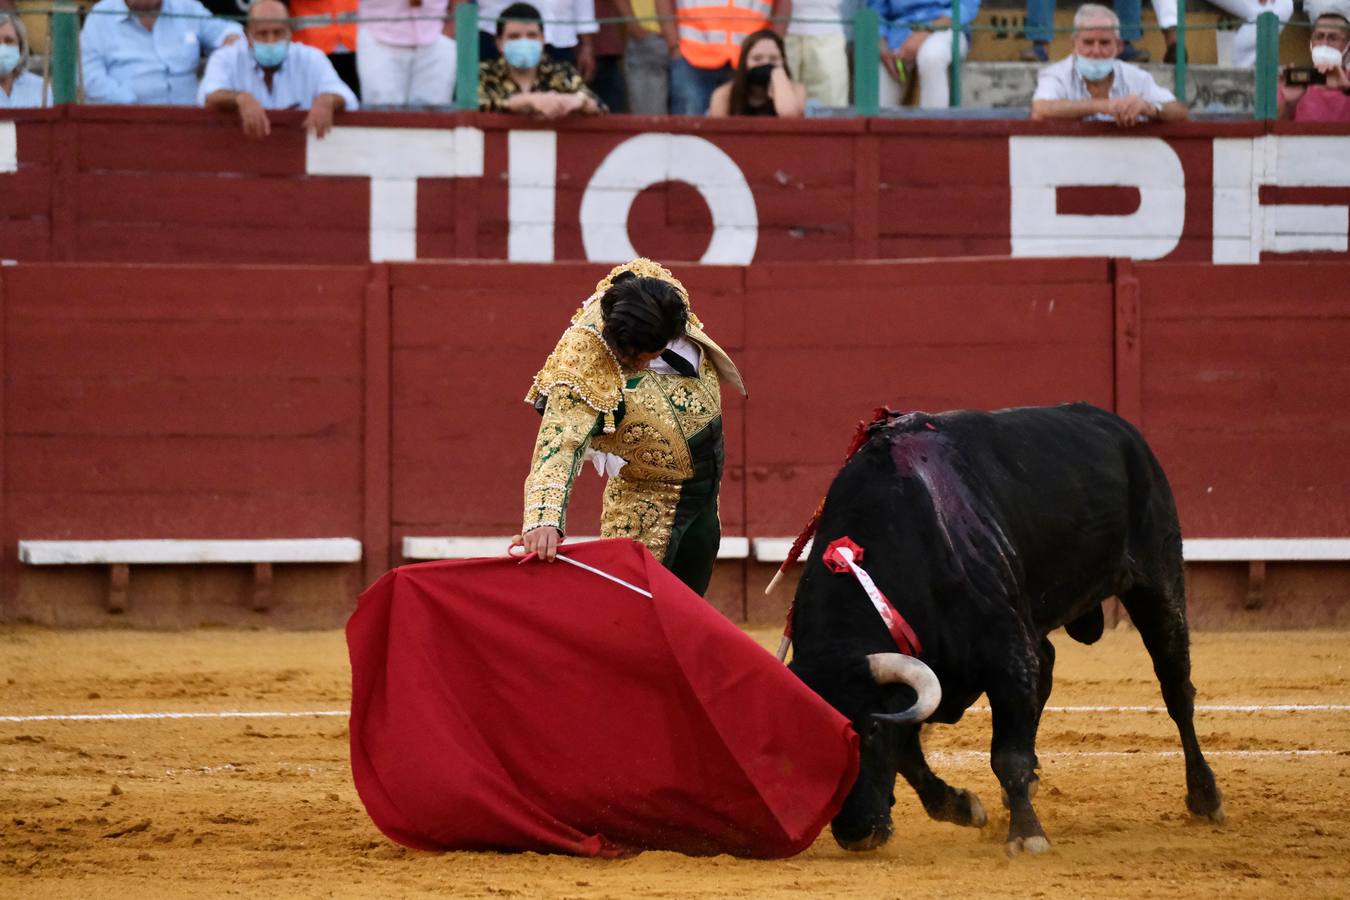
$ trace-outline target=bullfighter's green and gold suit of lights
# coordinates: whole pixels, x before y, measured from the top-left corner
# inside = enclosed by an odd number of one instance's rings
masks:
[[[723,467],[720,383],[724,381],[745,393],[740,374],[726,353],[706,335],[691,310],[684,335],[700,347],[703,356],[695,377],[646,370],[628,370],[621,365],[602,336],[601,297],[621,272],[658,278],[675,286],[689,307],[688,291],[668,270],[650,260],[639,259],[610,271],[578,311],[535,379],[525,399],[544,413],[524,491],[524,531],[549,525],[565,532],[567,502],[588,449],[621,457],[626,463],[604,490],[601,535],[606,538],[631,538],[645,544],[654,556],[696,592],[706,592],[720,541],[718,494]]]

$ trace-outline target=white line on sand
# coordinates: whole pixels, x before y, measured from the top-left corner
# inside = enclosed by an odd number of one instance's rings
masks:
[[[349,715],[348,709],[334,710],[288,711],[230,711],[81,713],[76,714],[2,715],[0,722],[82,722],[160,720],[341,717]],[[1228,705],[1196,705],[1196,712],[1250,712],[1267,713],[1350,712],[1350,704],[1264,704]],[[1165,706],[1047,706],[1045,711],[1054,713],[1166,713]],[[970,707],[971,713],[989,713],[989,706]]]

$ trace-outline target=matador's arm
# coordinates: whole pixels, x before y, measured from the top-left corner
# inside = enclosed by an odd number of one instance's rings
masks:
[[[522,534],[539,527],[550,526],[565,532],[566,509],[573,482],[581,467],[587,447],[600,419],[599,413],[584,401],[569,387],[560,384],[554,386],[548,396],[534,451],[530,473],[525,482],[524,493],[524,512]]]

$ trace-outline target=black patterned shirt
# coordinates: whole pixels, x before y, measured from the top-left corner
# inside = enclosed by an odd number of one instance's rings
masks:
[[[511,97],[522,92],[520,86],[511,78],[509,66],[504,57],[480,63],[479,80],[479,106],[481,111],[508,111],[507,103]],[[587,86],[575,67],[566,62],[552,60],[546,56],[541,59],[536,71],[532,92],[584,93],[593,101],[601,112],[607,112],[607,108]]]

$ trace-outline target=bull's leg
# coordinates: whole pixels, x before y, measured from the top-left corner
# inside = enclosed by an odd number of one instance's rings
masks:
[[[930,769],[923,753],[919,726],[903,726],[899,738],[898,757],[898,771],[915,791],[931,818],[964,826],[982,827],[987,821],[987,816],[978,798],[967,790],[953,788]]]
[[[1037,690],[1037,720],[1038,724],[1052,690],[1053,682],[1053,670],[1055,659],[1055,648],[1048,638],[1042,638],[1038,651],[1039,675]],[[1039,782],[1038,776],[1034,775],[1028,789],[1029,797],[1035,798]],[[1010,808],[1009,799],[1005,791],[1002,797],[1002,801],[1005,808]]]
[[[1035,741],[1041,704],[1040,698],[1041,686],[1038,655],[1031,646],[1005,647],[998,656],[1005,662],[1005,669],[991,671],[986,681],[992,716],[993,733],[991,751],[992,768],[1006,795],[1010,818],[1006,849],[1010,856],[1023,852],[1034,854],[1045,852],[1050,845],[1031,803],[1038,762],[1035,752]]]
[[[1226,818],[1221,795],[1212,772],[1201,751],[1194,727],[1194,688],[1190,676],[1189,637],[1184,604],[1184,594],[1179,589],[1173,598],[1150,587],[1138,586],[1124,593],[1122,600],[1150,655],[1166,706],[1179,731],[1185,761],[1187,785],[1187,807],[1193,815],[1221,824]]]

